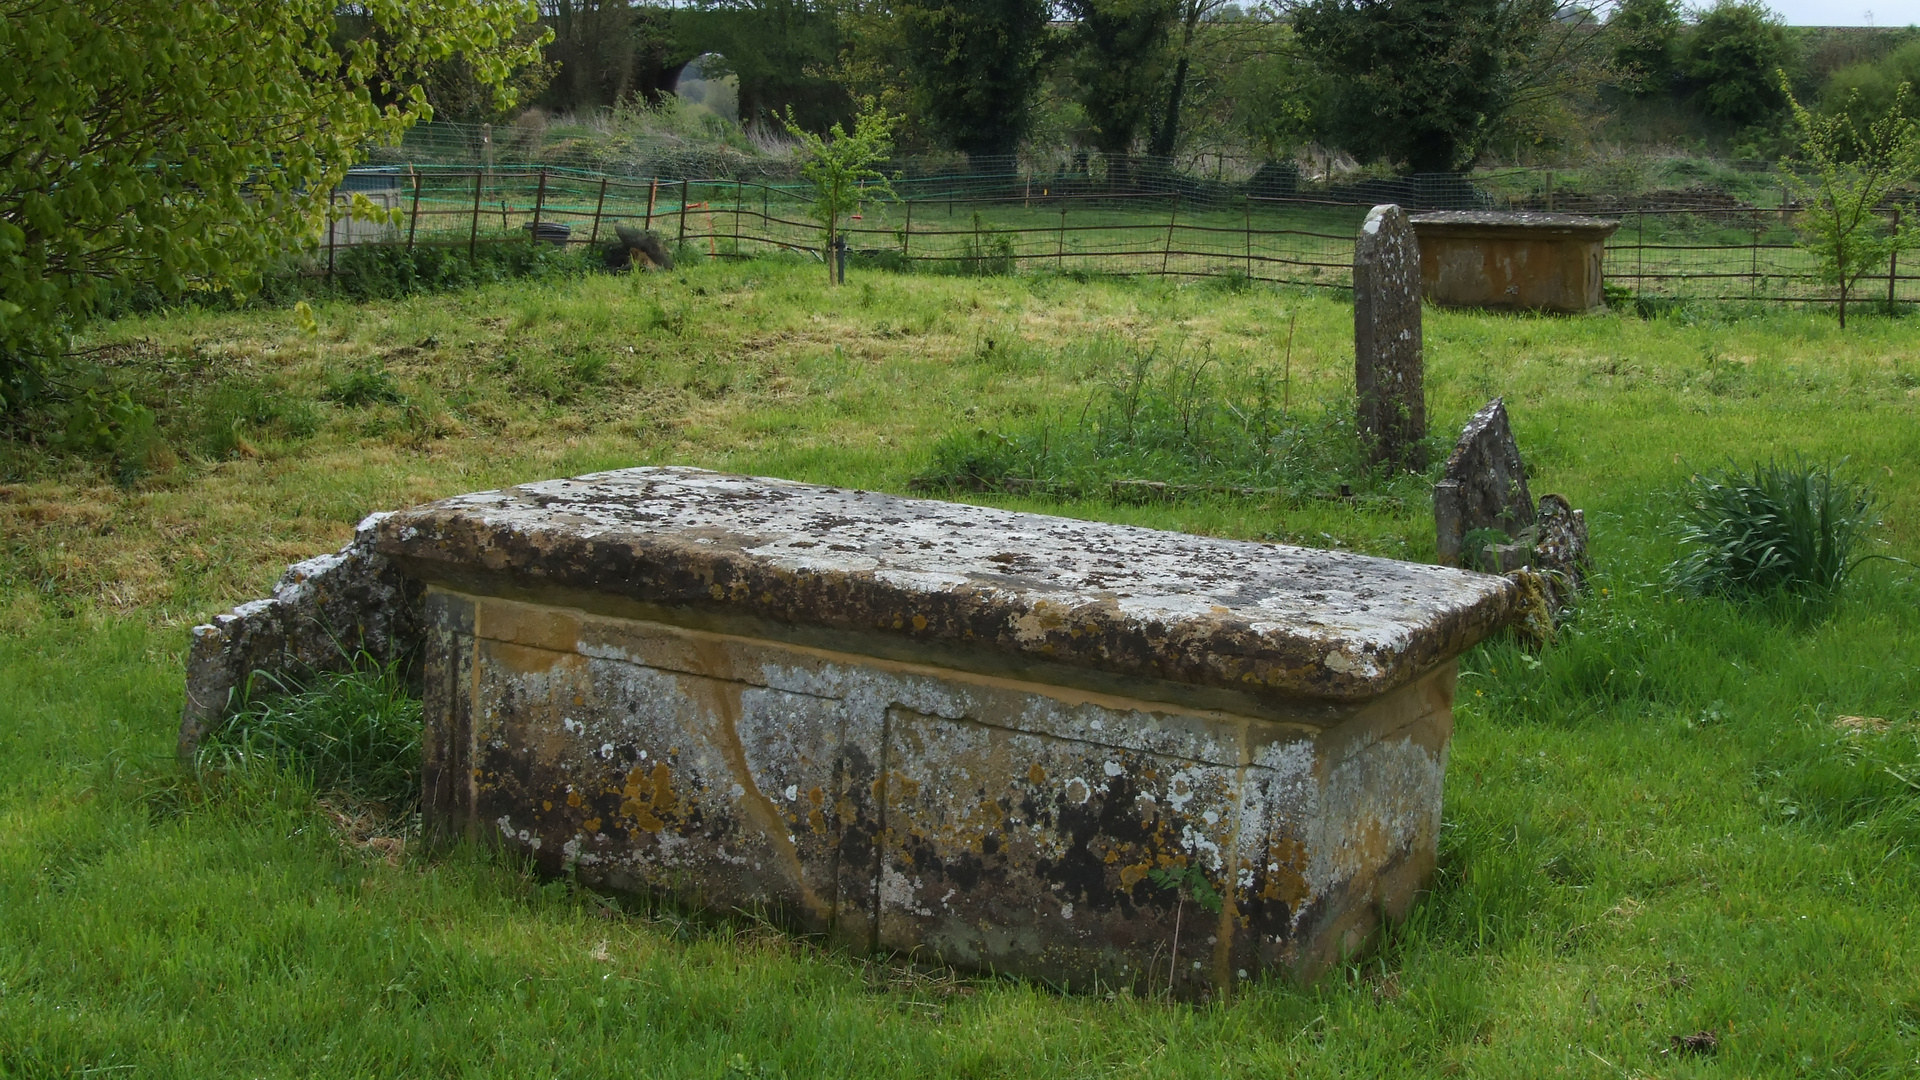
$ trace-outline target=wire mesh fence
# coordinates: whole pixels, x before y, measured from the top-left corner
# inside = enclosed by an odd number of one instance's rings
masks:
[[[1109,192],[1014,175],[895,181],[895,197],[866,198],[841,226],[855,262],[956,274],[1060,273],[1135,276],[1226,277],[1312,287],[1349,288],[1354,233],[1380,193],[1349,200],[1240,194],[1228,199],[1191,191]],[[811,186],[755,180],[638,178],[567,169],[392,166],[354,171],[336,197],[342,206],[357,193],[394,212],[398,221],[373,225],[342,220],[326,237],[328,272],[340,247],[365,243],[476,248],[511,240],[602,246],[613,241],[618,223],[654,231],[680,258],[733,259],[783,252],[824,260],[824,229],[810,216]],[[1812,256],[1794,243],[1795,208],[1705,205],[1691,208],[1637,208],[1607,215],[1621,224],[1606,246],[1603,271],[1608,285],[1642,298],[1792,302],[1829,302],[1834,292],[1819,280]],[[1891,258],[1883,272],[1870,271],[1854,292],[1860,299],[1920,303],[1920,266]],[[1897,226],[1902,208],[1884,211]]]

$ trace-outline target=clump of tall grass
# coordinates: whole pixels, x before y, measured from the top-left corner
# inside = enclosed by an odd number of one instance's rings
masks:
[[[928,464],[915,482],[917,487],[977,490],[1018,487],[1072,496],[1096,494],[1130,482],[1165,485],[1167,495],[1177,489],[1301,498],[1338,492],[1361,495],[1389,480],[1371,475],[1361,454],[1350,403],[1302,405],[1294,400],[1285,369],[1221,363],[1209,355],[1145,353],[1119,357],[1109,376],[1082,401],[999,430],[958,430],[934,443]]]
[[[1853,553],[1876,523],[1874,494],[1865,485],[1840,476],[1832,466],[1797,461],[1757,464],[1748,469],[1734,466],[1693,477],[1683,493],[1683,509],[1678,522],[1685,553],[1668,568],[1673,584],[1696,594],[1745,601],[1785,598],[1822,606],[1833,600],[1860,560]]]
[[[422,721],[421,702],[410,694],[400,662],[381,663],[363,654],[349,671],[319,675],[304,685],[258,675],[242,709],[204,739],[196,755],[199,768],[234,773],[266,768],[293,771],[318,794],[336,793],[386,806],[391,812],[411,807],[419,792]]]

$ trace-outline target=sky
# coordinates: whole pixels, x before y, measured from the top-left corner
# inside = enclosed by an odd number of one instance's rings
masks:
[[[1920,0],[1767,0],[1769,6],[1789,25],[1804,26],[1867,26],[1895,27],[1920,24]]]

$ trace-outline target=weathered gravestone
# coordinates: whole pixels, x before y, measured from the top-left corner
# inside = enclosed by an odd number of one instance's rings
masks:
[[[1537,509],[1529,491],[1527,473],[1501,397],[1486,404],[1468,422],[1433,491],[1437,551],[1441,563],[1503,573],[1527,570],[1541,574],[1540,599],[1555,613],[1583,587],[1588,565],[1588,536],[1583,512],[1573,508],[1563,496],[1548,493],[1540,498]],[[1551,634],[1550,623],[1536,636]]]
[[[1462,565],[1466,535],[1483,530],[1499,530],[1502,544],[1512,540],[1535,524],[1535,509],[1528,487],[1525,466],[1514,438],[1502,398],[1495,398],[1472,416],[1445,465],[1444,475],[1434,488],[1434,509],[1439,560],[1446,565]]]
[[[1265,972],[1310,977],[1408,905],[1434,865],[1457,655],[1508,619],[1518,591],[1504,578],[1341,553],[1215,539],[685,469],[631,469],[454,498],[392,515],[377,524],[377,551],[427,585],[425,814],[431,831],[489,838],[599,887],[665,893],[719,909],[761,909],[839,943],[1080,986],[1122,985],[1208,995]]]
[[[1411,470],[1424,468],[1425,409],[1424,402],[1420,262],[1415,236],[1404,209],[1390,204],[1372,208],[1356,237],[1352,275],[1354,289],[1357,419],[1361,437],[1366,442],[1370,463]]]

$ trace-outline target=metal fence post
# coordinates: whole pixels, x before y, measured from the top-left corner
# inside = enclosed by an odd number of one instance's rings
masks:
[[[1064,240],[1065,224],[1068,212],[1067,205],[1063,202],[1060,211],[1060,221],[1057,239],[1056,261],[1058,270],[1064,272]]]
[[[1248,279],[1252,279],[1251,254],[1251,195],[1247,195],[1243,204],[1245,233],[1245,274]]]
[[[902,233],[902,255],[905,259],[909,255],[912,221],[912,199],[905,199],[905,223]]]
[[[598,195],[591,233],[589,241],[590,246],[597,244],[597,235],[601,225],[604,206],[609,181],[607,177],[603,176]]]
[[[327,218],[328,230],[328,253],[327,278],[330,282],[335,272],[335,252],[337,244],[337,228],[338,220],[335,210],[336,204],[334,195],[330,193],[329,197]]]
[[[1166,273],[1170,259],[1174,229],[1176,224],[1179,205],[1179,192],[1176,188],[1173,194],[1169,223],[1167,230],[1161,272],[1162,276]]]
[[[534,240],[540,239],[540,227],[545,193],[548,177],[547,171],[543,167],[539,172],[539,177],[534,208],[531,233]]]
[[[685,237],[687,205],[690,197],[690,180],[683,178],[680,204],[677,246],[684,246]]]
[[[418,171],[409,166],[409,171],[414,178],[412,206],[410,215],[406,249],[409,255],[413,250],[418,221],[422,178]]]
[[[469,252],[470,263],[476,258],[478,218],[480,213],[482,191],[483,173],[477,169],[474,174],[474,183],[473,206],[470,229]]]
[[[1892,316],[1896,300],[1897,258],[1898,248],[1897,243],[1890,251],[1888,277],[1888,315]],[[1893,210],[1891,235],[1898,237],[1901,224],[1901,205],[1896,203]]]
[[[1643,206],[1638,213],[1636,253],[1636,298],[1644,297],[1644,257],[1645,237],[1644,233],[1645,217],[1645,210]]]

